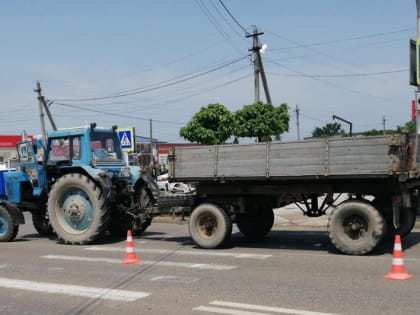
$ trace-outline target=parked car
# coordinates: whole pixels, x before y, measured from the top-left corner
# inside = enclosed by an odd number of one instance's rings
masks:
[[[167,171],[157,176],[157,183],[161,191],[179,192],[183,192],[187,193],[191,192],[195,190],[191,185],[179,182],[169,182],[169,176]]]

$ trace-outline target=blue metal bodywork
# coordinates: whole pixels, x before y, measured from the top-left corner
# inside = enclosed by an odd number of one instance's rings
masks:
[[[4,194],[0,191],[0,198],[15,203],[21,203],[24,198],[22,190],[28,187],[32,188],[31,197],[39,197],[43,192],[47,194],[50,188],[49,183],[54,181],[60,174],[72,172],[82,172],[103,186],[110,186],[108,182],[104,181],[104,177],[113,178],[117,177],[126,181],[132,186],[141,178],[139,169],[128,166],[121,150],[119,139],[115,130],[98,128],[80,127],[82,128],[63,129],[49,132],[48,139],[42,161],[37,160],[36,150],[43,147],[38,143],[34,145],[28,140],[17,143],[17,148],[19,163],[19,170],[4,172],[4,185],[0,182],[0,186],[4,186]],[[111,187],[102,187],[107,190]]]

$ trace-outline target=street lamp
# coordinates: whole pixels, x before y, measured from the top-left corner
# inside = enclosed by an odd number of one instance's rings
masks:
[[[346,120],[342,118],[335,115],[333,115],[332,118],[333,120],[336,119],[340,120],[348,124],[349,124],[350,128],[349,132],[350,138],[352,135],[352,122]]]

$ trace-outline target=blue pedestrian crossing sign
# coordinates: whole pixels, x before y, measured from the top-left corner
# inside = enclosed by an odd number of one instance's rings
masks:
[[[117,130],[121,145],[122,150],[125,152],[134,152],[135,148],[135,136],[134,127],[129,127],[131,128],[118,128]]]

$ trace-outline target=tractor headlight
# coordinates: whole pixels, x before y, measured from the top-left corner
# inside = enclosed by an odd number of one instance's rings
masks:
[[[97,164],[95,159],[92,159],[90,164],[92,164],[90,165],[94,168],[96,168]]]

